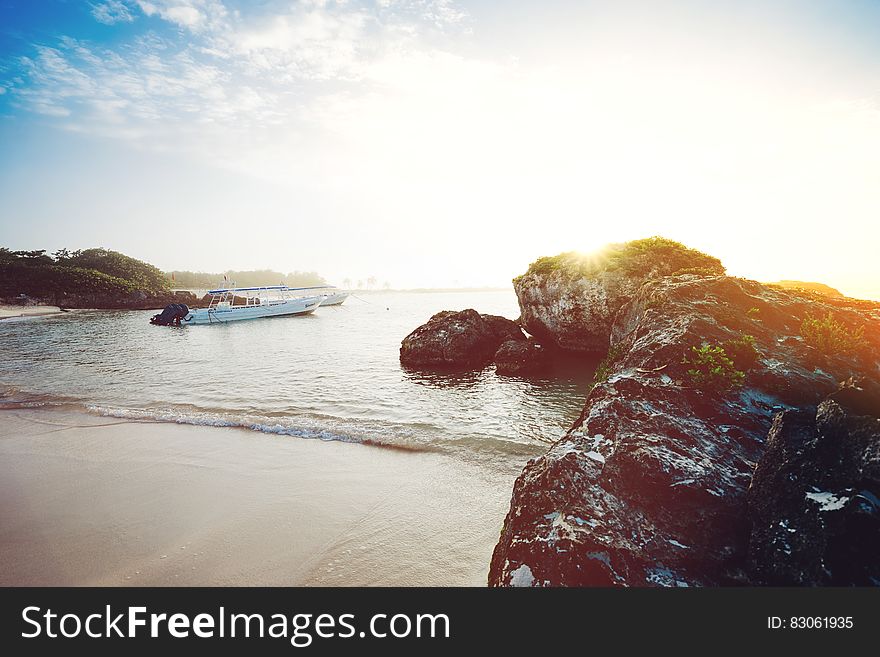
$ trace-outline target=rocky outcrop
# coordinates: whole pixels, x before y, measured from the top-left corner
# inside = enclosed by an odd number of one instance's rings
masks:
[[[532,340],[525,341],[521,340],[510,340],[502,344],[498,349],[494,357],[497,373],[502,375],[515,376],[522,376],[546,372],[549,368],[551,363],[550,356],[546,348]]]
[[[819,294],[826,296],[841,298],[845,296],[838,290],[823,283],[791,280],[783,280],[769,284],[787,289],[799,290]]]
[[[486,366],[492,359],[501,344],[510,341],[525,341],[526,337],[515,322],[499,316],[481,314],[471,308],[460,312],[443,311],[432,316],[427,323],[417,328],[403,340],[400,349],[400,361],[403,366],[414,368],[448,368],[467,369]]]
[[[757,466],[748,495],[752,526],[749,549],[753,582],[772,585],[825,585],[848,586],[880,585],[880,418],[880,393],[851,382],[819,405],[817,410],[783,411],[775,417],[766,442],[766,451]]]
[[[619,309],[635,292],[644,281],[630,278],[617,274],[606,274],[593,278],[571,279],[559,271],[548,275],[528,274],[514,281],[515,290],[520,301],[521,319],[526,330],[538,339],[565,350],[592,352],[603,352],[609,348],[608,338],[613,319]]]
[[[530,333],[538,326],[558,345],[585,349],[611,345],[604,378],[591,390],[581,417],[567,434],[544,455],[529,462],[515,484],[510,507],[488,573],[490,585],[692,586],[752,583],[754,570],[749,564],[751,525],[747,495],[755,467],[764,455],[766,437],[776,414],[816,405],[848,377],[856,373],[875,381],[880,375],[880,304],[832,299],[822,301],[737,278],[688,274],[643,280],[616,278],[564,281],[553,274],[526,275],[517,285],[525,326]],[[739,386],[708,388],[697,382],[694,347],[718,345],[744,337],[753,336],[757,357]],[[827,314],[864,337],[863,347],[850,353],[824,353],[806,342],[800,331],[806,317]]]
[[[724,274],[724,268],[718,260],[670,240],[655,237],[617,245],[610,245],[600,252],[592,255],[568,253],[550,258],[542,258],[531,265],[526,273],[513,281],[520,306],[522,327],[541,342],[564,350],[603,353],[609,349],[609,337],[618,312],[628,303],[646,281],[688,269],[698,269],[706,273]]]

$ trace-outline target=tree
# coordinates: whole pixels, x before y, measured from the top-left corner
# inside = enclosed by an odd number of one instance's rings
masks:
[[[295,271],[288,274],[285,280],[285,284],[292,287],[320,286],[327,285],[327,281],[316,272],[307,272]]]
[[[154,266],[118,252],[102,248],[92,248],[70,254],[65,260],[59,261],[59,265],[76,267],[94,270],[131,283],[137,289],[153,294],[167,292],[169,288],[169,282],[165,274]]]
[[[372,289],[376,285],[377,281],[376,277],[372,275],[368,277],[367,282],[368,288]]]

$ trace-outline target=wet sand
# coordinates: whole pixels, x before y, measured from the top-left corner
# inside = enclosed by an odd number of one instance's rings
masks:
[[[496,472],[437,453],[407,452],[354,444],[267,435],[239,429],[125,421],[70,411],[19,409],[0,412],[0,585],[485,585],[488,564],[503,521],[518,468]]]
[[[37,305],[35,306],[24,306],[0,304],[0,321],[7,320],[13,320],[23,318],[56,315],[62,312],[60,308],[56,306]]]

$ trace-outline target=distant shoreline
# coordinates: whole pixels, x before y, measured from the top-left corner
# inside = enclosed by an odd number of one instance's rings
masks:
[[[444,293],[467,292],[513,292],[513,285],[506,287],[459,287],[437,288],[400,288],[378,289],[357,289],[339,288],[346,290],[352,294],[374,294],[394,292],[425,293]],[[171,288],[171,293],[182,292],[207,292],[208,288],[181,288]],[[329,287],[340,287],[338,286],[326,286]]]

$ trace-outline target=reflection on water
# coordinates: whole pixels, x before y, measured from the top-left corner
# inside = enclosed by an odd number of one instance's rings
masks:
[[[398,359],[400,340],[439,310],[469,308],[513,318],[519,314],[513,292],[479,293],[383,293],[350,300],[344,306],[323,309],[308,317],[267,319],[213,326],[161,327],[149,325],[150,311],[77,312],[50,318],[0,325],[0,383],[31,393],[69,398],[97,412],[117,416],[251,428],[285,435],[477,453],[533,454],[560,437],[580,412],[596,364],[593,360],[558,358],[552,378],[497,377],[492,366],[480,372],[427,373],[401,369]]]
[[[404,378],[417,385],[433,386],[440,388],[457,388],[461,389],[473,387],[485,376],[485,371],[446,371],[442,370],[436,371],[424,371],[407,367],[401,367]]]

